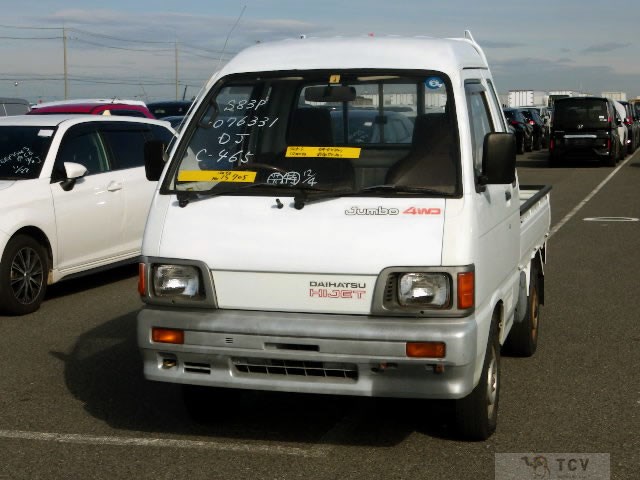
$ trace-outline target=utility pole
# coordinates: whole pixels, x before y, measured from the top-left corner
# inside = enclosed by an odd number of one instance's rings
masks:
[[[174,44],[175,48],[175,99],[178,100],[179,98],[179,90],[178,69],[178,44],[177,39]]]
[[[66,29],[67,28],[63,27],[63,50],[64,72],[64,100],[68,99],[68,83],[67,60],[67,40]]]

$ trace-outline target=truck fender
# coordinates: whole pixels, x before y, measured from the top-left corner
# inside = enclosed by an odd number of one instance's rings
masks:
[[[518,298],[517,303],[515,309],[515,314],[514,321],[518,323],[522,322],[524,320],[527,310],[528,291],[527,284],[527,276],[525,271],[521,271],[519,277]]]

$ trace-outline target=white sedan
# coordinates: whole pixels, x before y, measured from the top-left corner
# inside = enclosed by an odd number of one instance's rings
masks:
[[[144,170],[144,147],[147,140],[160,140],[168,144],[176,133],[167,122],[133,117],[105,117],[93,115],[40,115],[0,118],[0,312],[19,316],[38,309],[44,297],[47,284],[102,268],[135,261],[140,253],[143,230],[156,183],[147,181]]]

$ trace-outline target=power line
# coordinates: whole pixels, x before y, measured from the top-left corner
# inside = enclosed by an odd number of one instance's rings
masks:
[[[64,27],[39,27],[19,26],[15,26],[0,24],[0,28],[24,29],[41,30],[60,30]]]
[[[0,36],[0,39],[19,40],[58,40],[63,38],[62,36],[56,37],[14,37]]]
[[[130,51],[139,52],[151,53],[158,52],[162,51],[171,53],[173,51],[170,49],[158,49],[154,50],[150,49],[140,49],[121,47],[117,46],[107,45],[82,39],[76,37],[72,37],[69,39],[79,42],[101,47],[111,49]]]

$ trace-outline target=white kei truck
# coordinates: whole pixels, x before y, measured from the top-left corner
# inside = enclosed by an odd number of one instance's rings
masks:
[[[318,39],[302,38],[255,45],[244,50],[213,75],[192,110],[166,162],[160,144],[148,143],[145,154],[147,178],[160,179],[144,232],[139,288],[144,305],[137,317],[137,341],[142,353],[145,379],[182,384],[186,408],[194,415],[227,414],[235,396],[244,389],[324,394],[454,400],[457,430],[463,439],[487,439],[497,424],[502,346],[519,356],[533,355],[538,341],[539,307],[544,301],[544,267],[550,224],[549,186],[520,187],[516,173],[514,136],[508,131],[485,55],[468,31],[463,39],[375,37]]]

